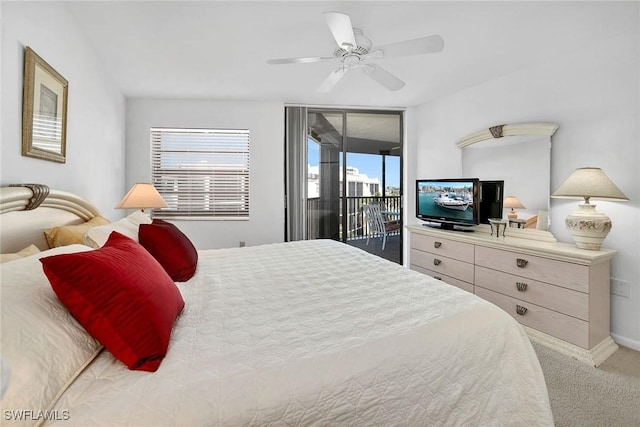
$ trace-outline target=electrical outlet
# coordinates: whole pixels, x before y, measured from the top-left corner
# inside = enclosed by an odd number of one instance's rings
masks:
[[[617,279],[611,278],[610,282],[611,286],[610,289],[610,293],[616,295],[628,298],[630,297],[630,283]]]
[[[245,247],[245,241],[240,241],[239,243],[239,247]]]

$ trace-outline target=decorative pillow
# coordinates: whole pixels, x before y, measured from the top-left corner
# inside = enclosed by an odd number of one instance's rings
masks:
[[[58,297],[85,329],[131,370],[156,371],[166,354],[173,325],[184,306],[184,301],[177,287],[161,266],[142,246],[118,232],[113,232],[101,249],[81,253],[54,256],[41,259],[45,273]]]
[[[39,253],[40,251],[38,247],[32,244],[18,252],[14,253],[0,254],[0,263],[2,263],[16,260],[21,259],[28,256]]]
[[[112,223],[106,225],[90,228],[85,234],[83,238],[84,244],[93,248],[99,248],[103,246],[108,239],[112,231],[116,231],[128,237],[137,242],[138,240],[138,228],[140,224],[150,224],[151,220],[148,215],[141,211],[136,211],[126,217]]]
[[[188,238],[173,224],[162,220],[154,219],[152,224],[142,224],[139,228],[139,241],[147,250],[163,267],[172,279],[177,282],[183,282],[189,280],[195,273],[198,260],[198,254],[196,249]]]
[[[82,224],[56,227],[44,231],[47,242],[50,248],[65,246],[73,244],[83,244],[83,235],[91,228],[108,224],[111,222],[107,219],[101,216],[97,216]]]
[[[95,357],[102,347],[71,315],[55,295],[42,269],[38,257],[89,250],[85,245],[72,245],[43,251],[39,254],[0,265],[2,305],[0,312],[0,322],[2,326],[2,387],[5,391],[1,404],[3,411],[31,409],[34,414],[51,408],[65,389]],[[10,367],[10,375],[5,368]]]

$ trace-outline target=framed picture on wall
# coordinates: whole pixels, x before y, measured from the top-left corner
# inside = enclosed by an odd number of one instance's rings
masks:
[[[63,163],[66,163],[66,140],[68,81],[63,77],[29,47],[25,48],[23,103],[22,143],[22,155]]]

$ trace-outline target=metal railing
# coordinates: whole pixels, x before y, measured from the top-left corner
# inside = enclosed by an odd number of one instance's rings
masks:
[[[338,200],[329,206],[318,198],[310,198],[307,202],[307,233],[309,239],[324,238],[333,238],[342,239],[343,235],[342,224],[342,211],[340,207],[343,199]],[[364,216],[362,206],[366,204],[380,204],[383,210],[400,212],[401,206],[401,196],[371,196],[369,197],[346,197],[347,209],[347,225],[346,236],[347,240],[367,237],[369,233],[368,225]],[[391,234],[400,234],[399,230]]]

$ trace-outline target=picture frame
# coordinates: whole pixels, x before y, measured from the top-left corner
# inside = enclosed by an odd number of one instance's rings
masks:
[[[68,81],[31,49],[28,45],[25,50],[23,100],[22,147],[22,155],[66,164],[66,144]]]

